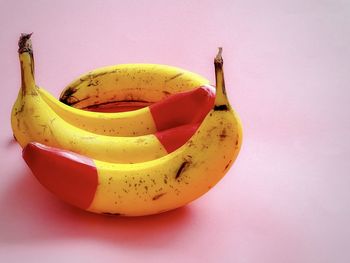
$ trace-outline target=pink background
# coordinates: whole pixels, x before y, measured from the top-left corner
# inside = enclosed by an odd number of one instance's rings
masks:
[[[350,2],[345,0],[306,0],[179,1],[2,1],[0,2],[1,98],[1,121],[0,248],[0,262],[103,262],[221,262],[350,262],[350,134],[349,83],[350,49]],[[13,142],[10,124],[10,110],[17,95],[20,82],[17,43],[20,32],[32,32],[38,84],[46,88],[57,96],[62,88],[79,75],[91,69],[112,64],[142,62],[169,64],[185,68],[214,80],[212,61],[218,46],[224,47],[226,81],[230,99],[243,121],[245,134],[243,148],[234,166],[223,180],[205,196],[185,208],[159,215],[140,218],[109,218],[82,212],[65,205],[45,190],[34,178],[22,159],[20,147]]]

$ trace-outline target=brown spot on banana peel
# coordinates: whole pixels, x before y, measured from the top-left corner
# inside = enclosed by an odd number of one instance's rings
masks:
[[[232,161],[231,159],[227,164],[224,169],[224,171],[228,168]]]
[[[91,73],[90,73],[71,84],[70,83],[70,87],[65,90],[63,95],[60,96],[60,101],[62,101],[63,102],[68,100],[75,92],[79,90],[79,86],[84,83],[84,82],[89,81],[88,87],[89,86],[95,86],[99,84],[99,80],[96,80],[95,83],[90,85],[94,79],[97,77],[116,72],[114,69],[112,72],[103,72],[95,74]]]
[[[79,100],[72,95],[78,90],[76,87],[68,87],[61,96],[59,100],[63,103],[69,105],[71,105],[72,101],[71,103],[71,98],[74,98],[75,100]]]
[[[185,72],[181,72],[171,77],[170,78],[165,80],[165,82],[168,82],[177,78],[183,75],[184,73]]]
[[[188,147],[191,147],[195,145],[192,140],[189,140],[187,143]],[[199,130],[196,132],[199,133]]]
[[[84,97],[86,98],[79,99],[73,96],[70,97],[66,99],[68,100],[65,102],[63,102],[69,106],[72,106],[86,100],[90,98],[90,96]],[[69,101],[68,103],[69,98],[73,98],[76,100],[74,101]]]
[[[220,135],[219,136],[221,141],[222,141],[227,137],[226,128],[223,128],[223,129]]]
[[[90,80],[89,81],[89,82],[87,86],[87,87],[94,86],[98,86],[100,83],[100,81],[98,80],[93,81],[92,79]]]
[[[180,166],[175,176],[175,179],[178,179],[183,172],[187,169],[190,163],[190,162],[186,160],[186,161],[183,162]]]
[[[36,90],[32,90],[30,94],[32,96],[38,96],[39,95]],[[36,85],[36,89],[39,89],[38,85],[37,87]]]
[[[215,105],[214,107],[214,111],[228,111],[229,109],[227,105]]]
[[[154,201],[158,200],[158,199],[166,194],[167,193],[161,193],[156,195],[151,199]]]
[[[15,115],[16,116],[24,111],[25,104],[23,102],[21,106],[17,111],[17,108],[16,108],[14,116]]]
[[[116,71],[114,70],[110,72],[106,71],[108,72],[95,73],[91,73],[91,72],[84,76],[80,78],[76,81],[70,85],[71,88],[80,89],[77,87],[87,81],[91,82],[93,80],[98,77],[108,74],[115,73]]]

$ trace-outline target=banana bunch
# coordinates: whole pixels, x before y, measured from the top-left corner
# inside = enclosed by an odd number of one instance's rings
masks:
[[[45,90],[36,86],[34,79],[34,65],[33,54],[29,35],[24,35],[20,40],[19,54],[23,80],[21,89],[12,111],[12,126],[15,138],[22,147],[33,141],[48,145],[53,147],[65,149],[96,159],[104,161],[123,163],[131,163],[147,161],[159,158],[171,152],[181,145],[190,138],[202,120],[213,105],[215,97],[215,91],[211,86],[206,85],[207,81],[189,73],[185,73],[192,82],[185,81],[181,90],[187,90],[164,99],[155,103],[148,107],[134,111],[114,113],[101,113],[81,110],[69,106],[57,100]],[[129,79],[130,87],[136,78],[132,73],[137,73],[141,68],[149,74],[153,73],[153,67],[149,65],[122,65],[111,68],[123,69],[124,74],[119,74],[123,86],[129,86],[125,79]],[[115,81],[116,75],[108,67],[98,74],[106,77],[98,81],[109,88]],[[166,77],[172,76],[174,69],[164,66],[162,71]],[[169,88],[164,90],[178,90],[172,87],[180,86],[174,78]],[[187,108],[197,108],[201,110],[189,112]],[[119,91],[118,85],[113,88]],[[150,84],[147,90],[152,90]],[[109,94],[104,89],[103,93]]]
[[[149,215],[163,212],[185,205],[204,194],[222,178],[236,159],[242,142],[242,130],[239,118],[230,105],[226,95],[223,71],[223,62],[220,49],[214,61],[216,78],[216,88],[209,85],[209,81],[193,73],[170,66],[147,64],[127,64],[107,67],[95,70],[81,76],[64,89],[58,102],[49,92],[36,86],[34,78],[34,63],[30,35],[22,34],[19,43],[19,56],[21,64],[22,84],[12,111],[11,120],[14,136],[23,148],[23,157],[41,184],[64,201],[82,209],[96,213],[131,216]],[[135,110],[120,112],[99,112],[95,110],[107,105],[121,103],[136,103]]]

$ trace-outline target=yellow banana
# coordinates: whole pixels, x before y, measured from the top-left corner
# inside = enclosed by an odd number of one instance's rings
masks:
[[[30,39],[30,35],[22,35],[19,44],[19,56],[21,64],[22,80],[22,85],[16,101],[13,107],[11,118],[11,122],[14,135],[18,142],[22,147],[26,146],[29,142],[34,141],[51,146],[69,150],[99,160],[122,163],[130,163],[147,161],[158,158],[165,155],[174,150],[185,142],[187,138],[191,136],[196,128],[197,122],[192,125],[178,127],[171,131],[164,131],[146,135],[131,137],[119,137],[102,135],[81,129],[64,120],[60,114],[43,99],[39,88],[35,85],[33,55]]]
[[[59,101],[48,92],[41,87],[38,92],[42,98],[50,107],[58,115],[67,122],[81,129],[92,132],[97,134],[113,136],[137,136],[155,133],[157,130],[151,113],[149,107],[144,107],[140,109],[132,111],[113,113],[108,113],[87,111],[71,107]]]
[[[152,103],[162,100],[172,94],[190,90],[205,85],[210,85],[208,80],[194,73],[176,67],[156,64],[121,64],[123,65],[110,66],[93,70],[86,74],[82,75],[67,86],[62,92],[59,99],[66,104],[81,109],[92,109],[104,105],[122,101]]]
[[[79,97],[83,95],[87,100],[83,98],[80,103],[70,103],[75,107],[70,107],[59,101],[48,92],[42,88],[37,91],[45,101],[61,118],[79,128],[102,135],[119,136],[136,136],[154,133],[161,127],[165,129],[171,128],[177,125],[186,123],[179,123],[179,120],[184,120],[183,116],[177,116],[175,111],[167,116],[174,121],[168,120],[169,125],[165,127],[156,122],[155,113],[153,110],[154,106],[144,107],[140,109],[131,111],[114,113],[108,113],[87,111],[74,108],[78,106],[87,105],[92,99],[94,104],[84,108],[85,109],[113,103],[119,100],[126,101],[137,94],[138,98],[145,98],[152,102],[163,101],[163,96],[191,90],[200,87],[212,90],[214,89],[207,85],[208,81],[193,73],[164,65],[140,64],[127,64],[123,65],[112,66],[93,71],[79,78],[79,79],[89,79],[88,76],[95,76],[96,86],[89,87],[88,81],[80,81],[80,85],[76,86],[76,93],[63,92],[70,95],[65,95],[65,102],[74,100],[76,102]],[[141,82],[145,79],[149,79],[150,75],[154,75],[153,79],[140,89],[133,89],[137,83]],[[187,121],[191,115],[194,120],[202,110],[187,112]],[[170,83],[163,86],[163,91],[159,93],[159,87],[156,88],[159,83]],[[182,105],[183,99],[179,98],[171,103]],[[194,101],[189,107],[193,107],[197,106]],[[173,78],[171,81],[165,82],[169,78]],[[164,105],[163,108],[158,110],[164,111]],[[118,78],[118,83],[114,80]],[[197,99],[197,103],[202,102]],[[176,78],[173,76],[181,76]],[[182,88],[175,88],[178,86]]]
[[[184,145],[173,152],[160,158],[145,162],[133,164],[123,164],[103,162],[69,152],[35,143],[30,144],[23,150],[23,157],[39,181],[49,190],[70,204],[92,212],[99,213],[132,216],[148,215],[167,211],[185,205],[204,194],[211,188],[223,177],[235,160],[241,147],[242,137],[241,121],[230,105],[226,95],[222,67],[223,63],[220,51],[215,59],[215,66],[217,87],[215,104],[196,132]]]

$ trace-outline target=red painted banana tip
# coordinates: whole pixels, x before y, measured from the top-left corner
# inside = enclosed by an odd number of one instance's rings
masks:
[[[94,162],[90,158],[56,148],[51,147],[35,142],[31,142],[24,147],[22,154],[23,158],[32,171],[35,176],[44,187],[57,196],[68,203],[83,209],[87,209],[91,203],[94,197],[98,182],[97,171]]]

